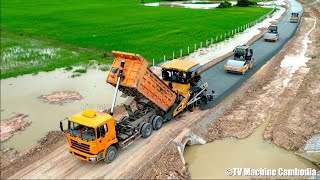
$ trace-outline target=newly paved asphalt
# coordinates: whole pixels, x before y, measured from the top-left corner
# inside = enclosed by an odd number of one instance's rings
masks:
[[[225,59],[219,63],[206,70],[201,73],[202,78],[202,82],[208,82],[209,86],[208,90],[214,90],[217,95],[213,103],[205,107],[205,109],[211,108],[215,106],[223,100],[227,96],[235,90],[240,87],[243,82],[250,77],[269,60],[277,53],[281,50],[284,45],[291,39],[296,32],[299,25],[299,23],[290,23],[291,12],[299,12],[300,19],[303,11],[302,7],[299,3],[294,0],[289,0],[291,7],[286,13],[284,17],[278,24],[278,30],[280,34],[280,39],[275,42],[265,42],[262,37],[249,46],[253,51],[253,56],[255,61],[253,67],[247,71],[245,75],[236,74],[230,73],[225,72],[223,68],[224,65],[228,59],[232,59],[233,55]]]

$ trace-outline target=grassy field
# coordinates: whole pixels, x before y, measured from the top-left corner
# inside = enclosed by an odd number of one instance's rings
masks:
[[[224,9],[217,9],[209,10],[162,7],[146,7],[141,5],[139,0],[96,0],[90,1],[80,0],[76,1],[70,0],[44,0],[40,1],[32,0],[1,0],[1,53],[17,47],[21,46],[25,49],[50,47],[59,49],[60,56],[52,57],[45,60],[36,59],[37,63],[31,63],[32,68],[20,69],[21,66],[1,72],[1,78],[11,77],[21,74],[36,72],[40,70],[51,70],[57,67],[62,67],[87,62],[91,59],[95,59],[101,62],[109,63],[111,59],[109,55],[112,50],[117,50],[138,53],[150,60],[155,59],[157,63],[162,60],[165,53],[170,59],[173,51],[177,52],[182,48],[185,53],[188,46],[193,47],[195,43],[204,42],[205,40],[250,22],[270,11],[270,9],[255,7],[243,8],[235,7]],[[34,58],[26,57],[21,59],[17,58],[10,61],[21,61],[27,64],[27,61],[35,60]],[[41,43],[34,45],[28,38],[32,38]],[[11,60],[7,58],[6,64]],[[2,62],[3,64],[3,55],[1,55]],[[2,71],[4,66],[1,66]]]
[[[50,71],[55,69],[58,67],[66,67],[66,70],[72,70],[72,66],[75,65],[87,66],[94,63],[102,64],[105,63],[112,63],[111,57],[105,58],[104,52],[99,50],[82,48],[72,46],[59,43],[54,43],[49,40],[36,39],[23,35],[14,34],[2,29],[1,32],[1,79],[10,77],[14,77],[23,74],[35,74],[40,71]],[[101,69],[105,67],[104,65],[101,65]]]

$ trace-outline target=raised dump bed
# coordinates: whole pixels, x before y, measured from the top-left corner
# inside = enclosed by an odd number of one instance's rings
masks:
[[[113,51],[112,53],[115,58],[107,78],[107,82],[115,86],[116,86],[118,75],[120,68],[120,64],[123,60],[125,62],[123,72],[123,76],[121,79],[119,87],[120,91],[121,91],[127,95],[137,97],[137,99],[146,99],[151,101],[153,106],[158,109],[158,108],[166,112],[172,107],[174,103],[176,98],[176,94],[157,76],[148,68],[148,62],[143,57],[138,54],[135,54],[123,52]]]

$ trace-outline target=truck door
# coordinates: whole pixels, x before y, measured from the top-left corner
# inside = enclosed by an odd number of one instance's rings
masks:
[[[108,148],[109,144],[110,144],[111,138],[109,135],[109,131],[108,126],[109,125],[105,124],[97,128],[97,146],[99,154],[99,159],[103,158],[102,157],[102,155],[100,158],[101,151],[103,151]]]

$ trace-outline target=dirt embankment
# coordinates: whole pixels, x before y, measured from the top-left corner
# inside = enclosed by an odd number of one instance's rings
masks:
[[[0,163],[1,179],[7,178],[17,171],[36,161],[50,153],[55,149],[65,144],[66,143],[66,139],[65,134],[59,131],[52,131],[47,134],[47,136],[39,141],[39,145],[31,149],[27,150],[23,152],[17,152],[16,150],[9,148],[1,151],[0,154],[1,160],[0,158]]]
[[[141,169],[135,174],[131,177],[134,179],[190,179],[190,174],[187,168],[182,162],[179,154],[174,143],[170,143],[163,151],[154,158],[155,160],[150,162]]]
[[[307,68],[300,68],[295,74],[285,90],[279,98],[280,103],[279,106],[274,112],[270,122],[264,134],[264,138],[268,140],[272,140],[276,145],[287,150],[301,150],[306,142],[313,134],[320,133],[320,63],[319,65],[320,57],[320,11],[319,13],[320,3],[314,4],[312,6],[303,2],[305,12],[304,19],[305,29],[303,27],[302,31],[307,32],[311,29],[315,18],[317,19],[317,23],[314,32],[310,34],[311,45],[310,43],[307,52],[307,56],[312,58],[308,61]],[[299,46],[297,42],[294,47]],[[293,54],[297,55],[293,50]],[[300,43],[303,40],[299,39]]]
[[[0,121],[1,127],[0,142],[3,142],[11,138],[12,137],[14,132],[22,130],[20,131],[22,131],[28,126],[32,123],[31,122],[25,121],[23,119],[28,116],[23,114],[19,114],[15,116],[8,119],[2,120]]]

